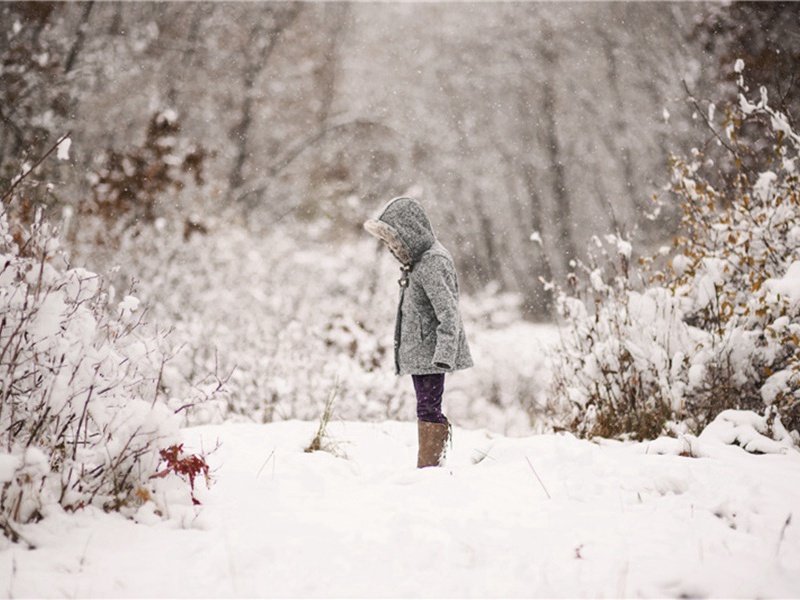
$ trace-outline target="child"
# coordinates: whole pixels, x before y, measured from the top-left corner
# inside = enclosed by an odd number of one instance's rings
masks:
[[[400,296],[395,328],[394,343],[395,366],[397,375],[411,374],[417,398],[418,437],[419,444],[418,467],[439,466],[443,463],[446,445],[450,437],[450,425],[441,409],[445,373],[468,368],[473,365],[458,306],[458,282],[453,260],[449,253],[437,240],[425,211],[418,201],[409,197],[399,197],[390,201],[376,218],[367,221],[364,226],[368,232],[384,242],[401,263]]]

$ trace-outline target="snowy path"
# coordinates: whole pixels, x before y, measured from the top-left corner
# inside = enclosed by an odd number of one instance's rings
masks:
[[[181,528],[179,518],[146,526],[95,511],[53,516],[24,531],[40,548],[32,552],[16,547],[0,551],[0,594],[13,597],[628,597],[755,597],[795,597],[800,595],[800,454],[752,456],[736,448],[718,446],[707,459],[645,453],[656,446],[616,444],[601,446],[563,435],[513,439],[460,430],[447,469],[415,470],[415,424],[340,423],[331,425],[331,435],[348,458],[301,452],[315,433],[316,423],[290,422],[267,425],[228,424],[186,430],[187,446],[223,444],[210,461],[218,468],[215,486],[204,494],[202,515],[188,528]],[[531,467],[547,488],[549,499]]]

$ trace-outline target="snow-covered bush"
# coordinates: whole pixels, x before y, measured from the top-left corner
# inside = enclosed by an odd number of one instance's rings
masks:
[[[641,260],[642,272],[633,274],[612,266],[615,261],[580,263],[569,290],[560,290],[559,307],[566,326],[551,393],[557,402],[570,408],[569,426],[582,435],[654,437],[677,421],[690,430],[699,431],[725,409],[763,410],[771,405],[788,429],[800,430],[800,192],[797,167],[800,142],[787,117],[771,108],[764,89],[755,103],[748,100],[742,79],[740,102],[727,108],[718,136],[718,151],[731,153],[738,165],[750,165],[731,180],[722,178],[721,190],[711,185],[715,163],[710,153],[694,150],[690,159],[672,159],[672,192],[682,210],[682,231],[674,240],[675,251],[665,248],[657,257]],[[744,144],[737,134],[745,127],[762,132],[756,144]],[[630,246],[614,238],[623,259],[630,258]],[[749,174],[753,164],[759,165],[755,177]]]
[[[588,264],[578,263],[579,271],[570,276],[568,290],[559,290],[557,307],[564,324],[561,343],[555,355],[551,397],[563,407],[571,408],[569,427],[581,435],[609,437],[630,432],[640,439],[657,436],[673,413],[680,410],[683,389],[676,382],[673,371],[690,352],[699,333],[682,324],[680,305],[666,289],[657,287],[640,291],[634,290],[628,269],[631,247],[613,235],[605,243],[597,239],[598,253],[591,258]]]
[[[365,236],[362,243],[335,245],[280,228],[258,234],[238,223],[222,218],[207,221],[207,232],[182,236],[182,223],[163,220],[121,236],[116,250],[103,258],[93,245],[91,232],[84,222],[86,240],[73,248],[73,254],[108,269],[119,263],[124,279],[136,273],[138,294],[157,322],[170,324],[176,355],[164,371],[162,382],[169,396],[185,397],[204,374],[217,373],[225,380],[225,393],[186,412],[191,423],[219,422],[233,417],[261,422],[295,418],[317,419],[338,379],[337,418],[380,419],[397,416],[411,391],[399,384],[393,372],[391,350],[396,293],[377,292],[379,259],[373,241]],[[214,389],[219,382],[211,377],[206,384]],[[385,276],[388,286],[394,283],[393,274]]]
[[[38,518],[54,503],[71,510],[90,505],[131,512],[155,491],[153,478],[163,457],[159,453],[178,442],[180,417],[163,396],[160,383],[167,359],[163,334],[143,326],[139,300],[130,294],[119,300],[101,276],[81,268],[69,268],[55,232],[39,210],[30,226],[10,217],[5,204],[0,211],[0,517],[4,532],[13,536],[12,522],[23,522]]]
[[[691,447],[686,450],[694,456],[709,455],[707,449],[710,444],[720,444],[728,446],[738,446],[748,452],[755,454],[779,454],[797,450],[798,440],[797,432],[793,435],[783,426],[775,408],[771,406],[763,416],[750,411],[729,409],[718,414],[714,420],[705,427],[700,435],[695,440],[690,436],[682,436]]]

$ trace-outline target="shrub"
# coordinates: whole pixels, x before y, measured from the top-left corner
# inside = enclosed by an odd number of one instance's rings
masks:
[[[176,444],[181,419],[161,394],[160,381],[167,358],[164,333],[144,327],[138,300],[130,294],[117,301],[113,288],[106,286],[103,277],[84,269],[69,268],[55,232],[38,210],[30,227],[9,219],[5,204],[0,212],[0,520],[6,533],[14,532],[10,522],[24,522],[39,518],[48,504],[57,503],[69,511],[89,505],[131,513],[147,494],[161,459],[160,450]]]
[[[88,175],[94,201],[81,208],[84,212],[100,214],[108,224],[120,224],[123,229],[141,221],[152,223],[158,216],[157,201],[168,193],[173,195],[184,188],[187,175],[191,174],[195,185],[204,185],[203,168],[208,152],[201,146],[191,144],[181,136],[181,124],[176,112],[168,109],[154,112],[149,121],[144,142],[141,146],[124,151],[108,150],[98,156],[98,169]],[[190,229],[202,231],[203,225],[187,218],[185,235],[190,235]],[[114,234],[120,234],[117,227]]]
[[[690,159],[673,158],[671,191],[682,211],[682,223],[672,251],[667,247],[657,256],[640,260],[641,272],[627,273],[630,246],[612,237],[619,251],[609,254],[606,247],[586,264],[578,262],[567,289],[559,289],[559,311],[565,323],[561,355],[557,356],[552,395],[559,406],[570,408],[566,425],[581,435],[652,437],[669,430],[673,421],[692,431],[699,431],[725,409],[763,410],[771,405],[789,429],[800,430],[800,262],[800,197],[796,162],[800,142],[787,117],[770,107],[765,89],[756,103],[748,101],[742,79],[740,102],[726,108],[716,148],[732,156],[740,171],[718,190],[709,183],[714,175],[713,150],[694,150]],[[742,142],[738,134],[744,128],[760,133],[755,142]],[[759,165],[756,176],[749,175],[753,164]],[[614,261],[621,257],[624,268]]]
[[[611,235],[606,243],[596,240],[599,251],[587,264],[577,263],[578,271],[569,277],[569,290],[559,290],[557,306],[565,325],[562,330],[562,342],[554,359],[554,370],[551,392],[557,403],[572,409],[567,426],[580,435],[608,437],[629,433],[640,439],[658,435],[671,414],[680,410],[682,388],[672,378],[672,372],[689,352],[698,333],[681,325],[680,305],[663,287],[636,291],[628,273],[630,246]]]

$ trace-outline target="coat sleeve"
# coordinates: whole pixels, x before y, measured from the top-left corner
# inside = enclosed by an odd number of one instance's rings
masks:
[[[437,320],[436,337],[436,343],[433,360],[435,366],[451,371],[455,365],[461,328],[459,312],[457,287],[454,268],[446,258],[434,256],[433,260],[427,261],[422,265],[421,284],[431,304]]]

